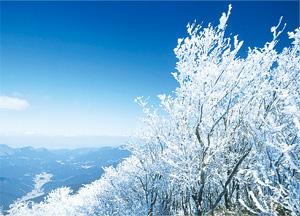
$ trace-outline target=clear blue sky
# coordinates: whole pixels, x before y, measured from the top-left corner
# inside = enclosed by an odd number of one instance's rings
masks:
[[[227,11],[229,2],[201,2],[36,2],[1,2],[1,54],[0,77],[0,95],[8,100],[12,98],[18,98],[24,100],[10,103],[23,103],[23,108],[16,110],[11,107],[0,109],[0,135],[9,134],[20,135],[24,134],[71,135],[125,135],[137,126],[137,118],[141,116],[140,108],[132,101],[138,96],[145,96],[155,100],[157,94],[171,92],[177,86],[170,74],[174,69],[176,60],[173,53],[178,38],[186,35],[186,23],[196,20],[205,24],[211,22],[217,25],[222,12]],[[299,27],[299,5],[298,1],[288,2],[232,1],[233,8],[229,23],[228,32],[239,34],[239,38],[245,41],[245,51],[248,46],[262,46],[265,41],[271,39],[270,27],[277,24],[280,16],[284,16],[284,20],[287,24],[286,31],[280,38],[279,50],[290,43],[285,33]]]

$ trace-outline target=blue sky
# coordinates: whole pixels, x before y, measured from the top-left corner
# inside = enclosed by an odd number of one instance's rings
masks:
[[[155,102],[157,94],[168,93],[175,89],[176,83],[170,74],[174,71],[176,61],[173,51],[178,38],[186,35],[186,23],[196,20],[205,24],[211,22],[217,25],[222,12],[227,11],[229,2],[200,2],[1,2],[1,33],[0,96],[11,103],[0,110],[0,135],[9,135],[13,136],[39,134],[50,136],[70,135],[74,136],[87,135],[126,135],[137,127],[137,121],[141,114],[140,108],[133,102],[136,96],[148,96]],[[244,41],[244,51],[249,46],[262,46],[264,42],[271,39],[270,27],[277,24],[280,16],[284,16],[284,20],[287,24],[286,31],[280,38],[279,50],[290,43],[285,33],[299,27],[299,3],[295,1],[284,2],[232,1],[233,10],[229,21],[228,32],[239,34],[239,38]]]

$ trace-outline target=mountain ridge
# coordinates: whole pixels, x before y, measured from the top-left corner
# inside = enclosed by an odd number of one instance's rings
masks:
[[[17,148],[4,144],[0,144],[0,206],[2,206],[3,210],[7,210],[10,204],[18,199],[19,199],[34,189],[34,179],[36,175],[46,172],[54,176],[40,188],[46,193],[38,198],[41,199],[52,190],[64,186],[69,187],[76,192],[83,184],[90,183],[95,180],[99,179],[103,172],[103,167],[110,166],[114,166],[126,157],[129,156],[129,152],[120,147],[108,147],[110,146],[96,148],[60,149],[37,148],[30,146]]]

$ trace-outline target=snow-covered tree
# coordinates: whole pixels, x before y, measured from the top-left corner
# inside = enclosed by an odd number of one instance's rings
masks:
[[[146,144],[142,146],[138,145],[137,149],[148,156],[148,162],[154,160],[149,156],[155,155],[155,163],[159,162],[164,168],[160,175],[167,175],[168,182],[173,185],[175,194],[179,194],[179,198],[173,197],[181,210],[186,214],[198,214],[209,213],[217,209],[232,209],[245,210],[258,213],[279,214],[285,211],[295,215],[300,214],[300,188],[299,169],[300,165],[299,126],[300,71],[299,42],[299,29],[289,35],[294,41],[290,48],[286,48],[279,54],[275,49],[278,38],[285,26],[280,31],[281,19],[277,26],[270,28],[274,38],[262,48],[249,49],[247,58],[239,57],[238,52],[242,45],[243,41],[238,41],[237,36],[230,38],[225,37],[226,24],[231,11],[230,6],[227,14],[223,14],[217,27],[210,25],[205,28],[196,24],[188,25],[188,37],[178,40],[178,46],[174,49],[177,59],[177,71],[173,75],[180,85],[172,95],[160,95],[161,107],[164,113],[159,115],[157,110],[152,111],[142,100],[140,104],[144,107],[147,127],[139,134]]]

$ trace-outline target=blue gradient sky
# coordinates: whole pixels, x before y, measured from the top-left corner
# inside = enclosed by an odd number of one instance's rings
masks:
[[[174,69],[176,60],[173,53],[178,37],[185,37],[185,25],[195,19],[200,22],[217,24],[222,11],[227,11],[228,2],[201,2],[44,2],[1,2],[1,53],[0,76],[0,95],[25,99],[30,106],[23,110],[0,109],[0,135],[44,134],[49,136],[60,135],[126,135],[137,126],[137,120],[141,115],[140,109],[133,101],[136,96],[148,96],[155,101],[157,94],[170,92],[177,86],[170,74]],[[248,46],[262,46],[265,41],[271,39],[270,27],[277,24],[280,16],[284,16],[284,20],[287,24],[286,31],[280,38],[278,49],[289,44],[286,32],[295,29],[299,24],[299,2],[261,2],[257,1],[247,2],[234,1],[232,13],[229,22],[228,32],[239,35],[239,39],[244,40],[245,51]]]

